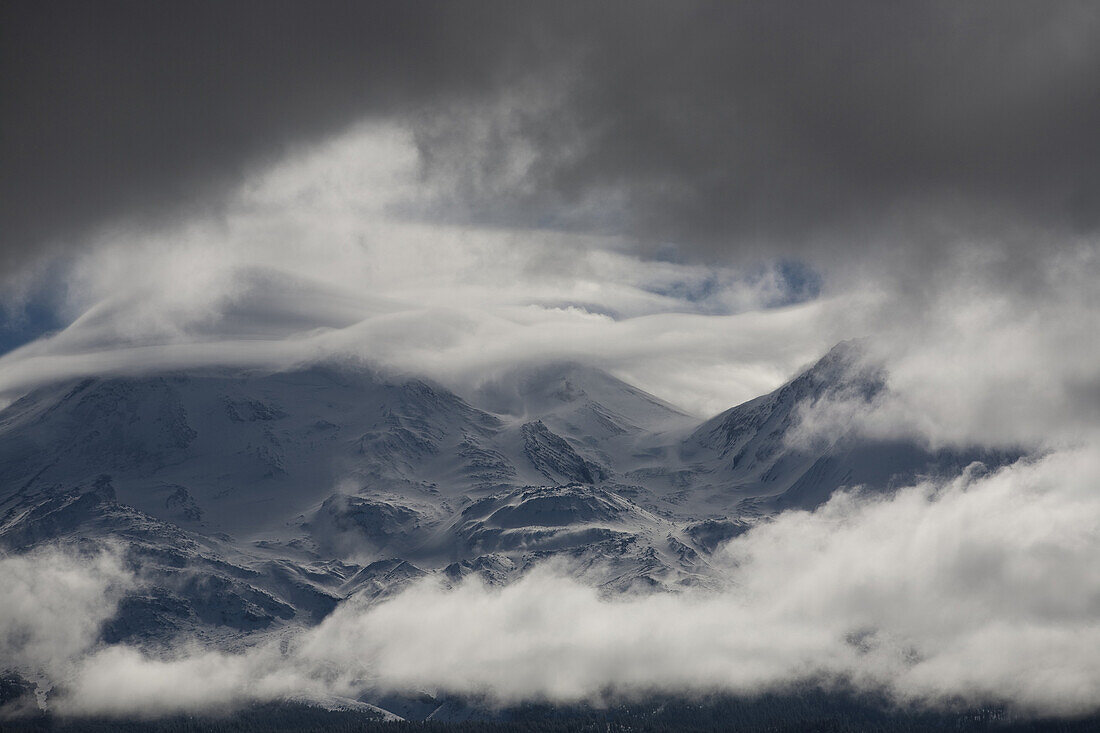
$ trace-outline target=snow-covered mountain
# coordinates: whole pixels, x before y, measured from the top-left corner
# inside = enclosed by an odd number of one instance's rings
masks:
[[[183,631],[219,644],[233,644],[246,634],[317,622],[352,593],[378,599],[429,573],[453,583],[474,572],[491,583],[508,583],[537,563],[556,558],[583,580],[608,590],[667,589],[717,583],[709,559],[716,548],[770,513],[788,507],[813,508],[840,486],[860,484],[879,491],[920,474],[955,469],[987,454],[927,450],[914,442],[869,440],[843,430],[826,441],[793,441],[802,410],[827,397],[873,401],[886,387],[884,374],[863,365],[856,347],[843,344],[783,387],[702,423],[600,370],[573,364],[550,364],[497,376],[465,399],[428,381],[386,375],[366,368],[323,366],[278,373],[207,370],[139,377],[90,379],[40,388],[0,411],[0,546],[14,552],[53,542],[87,546],[116,543],[145,580],[103,632],[111,639],[158,644]]]
[[[867,362],[860,344],[846,341],[836,346],[813,366],[773,392],[732,408],[703,423],[682,443],[680,457],[698,471],[695,486],[705,486],[716,495],[728,494],[766,511],[794,508],[812,509],[825,502],[836,489],[846,486],[860,486],[879,491],[910,483],[925,475],[953,475],[975,461],[1000,464],[1017,456],[985,450],[931,449],[914,439],[872,438],[850,427],[830,428],[824,435],[800,432],[803,417],[818,407],[841,403],[857,408],[872,408],[887,390],[886,373]]]

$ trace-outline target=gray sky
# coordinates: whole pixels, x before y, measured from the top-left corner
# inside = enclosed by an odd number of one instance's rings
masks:
[[[0,265],[9,275],[48,247],[76,246],[91,227],[122,217],[159,222],[218,207],[223,194],[257,167],[367,117],[396,121],[415,132],[425,184],[436,197],[414,214],[488,223],[630,233],[645,247],[677,246],[682,255],[712,259],[742,254],[827,259],[846,253],[904,254],[909,262],[934,256],[947,230],[956,238],[1085,235],[1100,225],[1100,42],[1100,9],[1087,2],[742,3],[358,3],[329,1],[317,3],[6,2],[2,7],[0,153]]]

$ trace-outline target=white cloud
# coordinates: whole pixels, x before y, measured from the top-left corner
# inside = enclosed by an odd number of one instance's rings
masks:
[[[220,219],[186,222],[173,229],[153,232],[121,230],[107,233],[71,267],[67,309],[73,321],[68,329],[0,358],[0,393],[14,395],[40,381],[66,376],[214,363],[281,366],[327,356],[353,354],[393,368],[429,375],[461,389],[473,385],[485,371],[546,359],[582,359],[625,375],[671,401],[705,415],[772,387],[827,346],[833,335],[822,327],[822,302],[768,310],[791,295],[778,268],[757,268],[750,271],[642,259],[629,251],[628,242],[606,237],[537,230],[482,229],[400,217],[401,205],[417,196],[415,151],[406,133],[369,126],[303,153],[253,179],[238,192]]]
[[[179,646],[171,656],[153,657],[129,647],[96,648],[81,640],[106,614],[93,596],[65,602],[65,617],[49,615],[56,589],[85,587],[79,563],[60,570],[51,559],[49,582],[23,586],[24,606],[44,612],[40,629],[67,630],[64,643],[24,657],[65,673],[64,696],[54,702],[64,711],[100,714],[154,714],[294,696],[355,695],[365,690],[426,690],[477,695],[502,703],[533,699],[568,701],[597,699],[604,694],[639,696],[656,691],[757,693],[802,681],[886,691],[902,702],[930,705],[1005,703],[1024,713],[1078,714],[1096,711],[1100,697],[1099,625],[1100,606],[1100,494],[1096,490],[1100,451],[1092,448],[1061,452],[988,474],[976,467],[950,484],[915,486],[887,499],[841,494],[816,512],[787,512],[732,541],[725,549],[727,590],[605,598],[549,566],[535,570],[513,585],[490,589],[471,581],[451,591],[428,580],[379,605],[352,598],[318,626],[282,642],[266,641],[239,655]],[[8,558],[0,563],[5,581],[27,570]]]
[[[423,203],[415,148],[408,133],[392,127],[366,126],[299,153],[249,180],[225,206],[221,218],[183,222],[171,230],[103,232],[68,273],[68,329],[0,358],[0,394],[12,398],[38,382],[70,376],[218,364],[282,368],[314,359],[349,356],[439,380],[464,393],[490,374],[519,364],[570,358],[602,367],[700,416],[709,416],[776,387],[839,340],[863,336],[890,374],[890,396],[871,411],[851,405],[821,405],[810,426],[833,432],[853,424],[874,435],[916,435],[932,443],[1066,444],[1100,419],[1100,293],[1100,256],[1094,242],[1064,243],[1026,269],[1004,260],[1006,248],[979,243],[945,249],[943,263],[906,269],[893,260],[816,262],[832,285],[820,299],[775,309],[791,293],[779,267],[739,269],[712,265],[674,263],[640,257],[635,243],[617,238],[559,231],[481,228],[402,216]]]
[[[1100,638],[1100,571],[1094,561],[1100,551],[1100,497],[1094,489],[1100,458],[1096,450],[1083,450],[1020,464],[987,476],[964,477],[944,486],[920,485],[889,499],[869,500],[843,494],[815,513],[789,512],[735,540],[727,548],[729,590],[718,594],[688,593],[601,600],[595,591],[550,573],[536,573],[500,591],[468,585],[449,593],[426,583],[369,612],[349,603],[308,636],[302,655],[335,661],[338,668],[362,670],[380,683],[494,696],[506,702],[535,697],[557,700],[588,699],[607,689],[626,692],[719,690],[752,693],[802,680],[850,680],[859,687],[888,690],[901,700],[940,704],[959,699],[972,703],[1004,701],[1035,712],[1076,713],[1094,710],[1100,697],[1100,664],[1093,653]]]
[[[56,675],[94,646],[101,623],[114,616],[120,596],[135,583],[133,577],[123,569],[114,553],[102,553],[82,558],[47,548],[29,554],[0,557],[0,627],[0,665]]]
[[[1100,255],[1093,243],[1083,242],[1076,248],[1067,246],[1032,269],[1026,288],[1003,280],[987,268],[960,263],[957,272],[939,275],[919,296],[899,290],[892,295],[867,295],[863,305],[829,313],[848,322],[837,329],[867,336],[868,360],[886,368],[888,389],[873,402],[836,395],[803,412],[802,437],[828,436],[852,429],[871,436],[916,438],[936,447],[951,445],[1040,448],[1079,445],[1089,440],[1100,425],[1100,338],[1100,290],[1094,286],[1100,276]]]

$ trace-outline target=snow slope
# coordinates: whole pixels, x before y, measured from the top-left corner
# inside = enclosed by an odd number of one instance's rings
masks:
[[[491,380],[466,399],[428,381],[385,375],[365,368],[328,365],[280,373],[204,370],[130,378],[89,379],[40,388],[0,411],[0,550],[19,552],[48,543],[118,547],[143,580],[103,631],[105,640],[164,645],[180,633],[226,648],[290,626],[314,624],[350,595],[380,600],[430,573],[455,583],[474,573],[490,583],[508,583],[543,561],[558,561],[578,578],[611,592],[716,584],[708,559],[715,549],[773,511],[817,506],[839,487],[858,484],[882,491],[918,475],[954,471],[977,459],[993,463],[1011,458],[973,451],[931,451],[914,442],[870,440],[844,429],[822,441],[792,440],[803,410],[826,398],[873,402],[886,388],[885,374],[865,366],[857,346],[841,345],[780,389],[701,422],[601,371],[571,363],[515,370]]]

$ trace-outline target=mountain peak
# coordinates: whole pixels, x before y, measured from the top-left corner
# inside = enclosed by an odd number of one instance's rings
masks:
[[[691,419],[676,407],[623,381],[603,370],[575,362],[561,361],[515,368],[487,380],[478,387],[471,399],[473,404],[494,413],[522,418],[526,421],[541,419],[548,422],[553,428],[569,430],[564,421],[582,426],[595,423],[593,430],[613,434],[628,433],[656,429],[668,422],[682,422]]]

